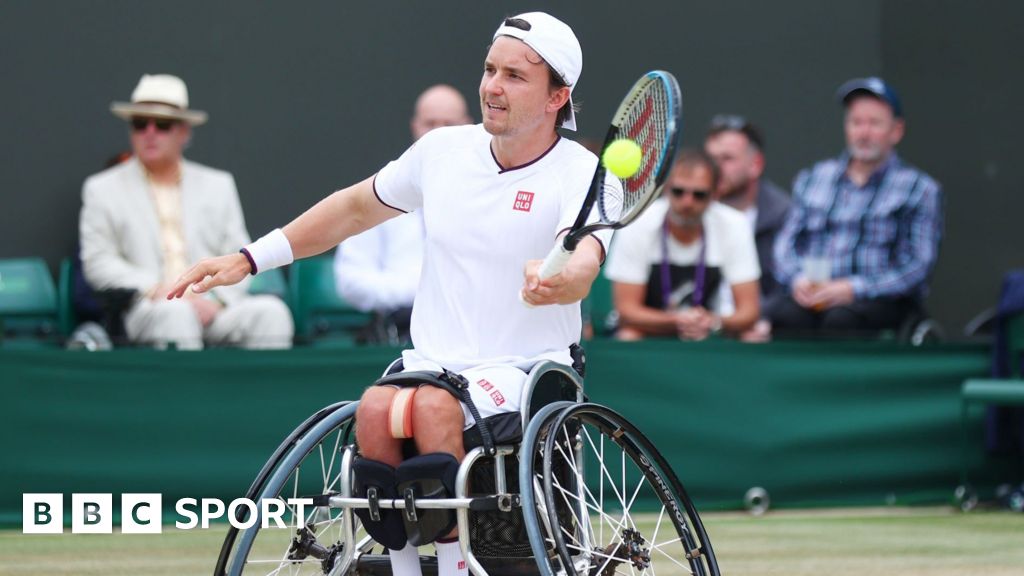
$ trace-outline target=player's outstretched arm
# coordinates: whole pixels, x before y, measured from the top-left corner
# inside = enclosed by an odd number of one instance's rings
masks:
[[[290,246],[292,256],[297,259],[312,256],[329,250],[345,239],[402,213],[381,203],[373,192],[373,176],[353,186],[338,191],[325,198],[284,227],[282,231]],[[202,293],[215,287],[236,284],[252,271],[252,266],[245,254],[238,253],[200,260],[177,280],[167,295],[168,299],[181,298],[191,286],[193,292]]]
[[[600,269],[603,250],[600,243],[592,236],[587,236],[580,243],[566,266],[559,274],[543,280],[540,279],[538,273],[542,260],[532,260],[527,263],[524,273],[524,284],[521,299],[532,306],[555,304],[568,304],[580,301],[588,295],[590,288]]]

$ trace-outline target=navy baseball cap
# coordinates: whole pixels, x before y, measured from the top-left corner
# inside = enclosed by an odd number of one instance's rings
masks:
[[[869,77],[851,79],[840,86],[836,94],[837,99],[846,107],[852,97],[861,93],[867,94],[881,100],[890,106],[895,117],[901,118],[903,116],[901,102],[895,90],[879,77]]]

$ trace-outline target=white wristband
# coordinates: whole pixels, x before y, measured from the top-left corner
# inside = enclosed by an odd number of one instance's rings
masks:
[[[279,227],[245,247],[256,267],[254,274],[293,263],[294,258],[290,243]]]

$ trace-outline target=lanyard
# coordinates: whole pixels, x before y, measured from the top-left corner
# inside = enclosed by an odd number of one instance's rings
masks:
[[[670,296],[672,291],[668,251],[669,224],[667,216],[662,226],[661,243],[661,258],[660,270],[662,294],[663,308],[668,310],[670,306]],[[703,305],[704,288],[706,268],[706,244],[703,230],[701,236],[701,244],[695,274],[695,283],[692,300],[693,307],[699,307]]]

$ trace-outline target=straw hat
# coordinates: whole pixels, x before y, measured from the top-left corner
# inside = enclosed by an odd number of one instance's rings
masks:
[[[204,111],[188,109],[188,93],[184,81],[174,75],[159,74],[157,75],[143,75],[131,96],[131,102],[113,102],[110,107],[111,112],[122,119],[129,120],[133,117],[140,116],[180,120],[194,126],[201,125],[207,121],[208,115]]]

